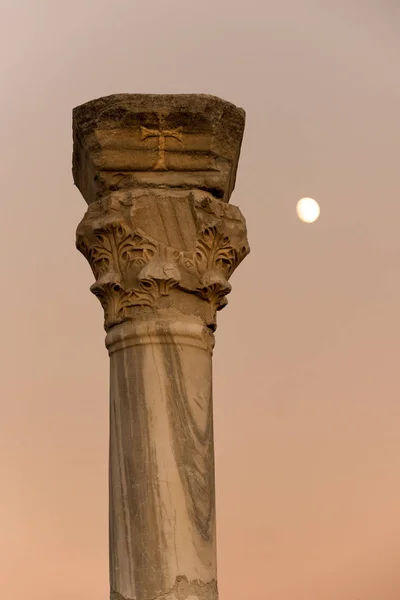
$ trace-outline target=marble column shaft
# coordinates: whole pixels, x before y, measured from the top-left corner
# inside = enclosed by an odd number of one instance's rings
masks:
[[[218,600],[216,558],[214,457],[212,402],[212,354],[217,311],[226,306],[230,275],[249,252],[245,221],[238,208],[228,203],[234,184],[244,125],[244,112],[228,102],[206,95],[118,95],[95,100],[74,109],[73,177],[89,207],[77,230],[77,247],[89,261],[96,281],[91,288],[104,308],[107,347],[110,357],[110,584],[112,600]]]

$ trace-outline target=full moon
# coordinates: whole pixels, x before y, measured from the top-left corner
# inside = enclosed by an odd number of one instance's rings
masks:
[[[297,215],[300,220],[306,223],[311,223],[315,222],[318,218],[320,214],[320,208],[318,203],[314,199],[310,198],[303,198],[297,202],[296,209]]]

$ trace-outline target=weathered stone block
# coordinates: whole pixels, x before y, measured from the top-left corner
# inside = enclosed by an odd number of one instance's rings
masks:
[[[245,112],[230,103],[213,96],[184,94],[172,95],[119,94],[91,101],[74,109],[73,118],[74,143],[73,172],[75,183],[89,204],[97,200],[107,191],[122,190],[144,187],[198,188],[212,193],[216,197],[227,203],[234,187],[237,167],[245,120]]]

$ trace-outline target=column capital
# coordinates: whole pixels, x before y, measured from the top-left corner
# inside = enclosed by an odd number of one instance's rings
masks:
[[[228,203],[234,184],[244,125],[244,111],[218,98],[204,95],[132,95],[125,94],[107,97],[84,104],[74,110],[74,144],[73,165],[74,181],[90,206],[77,230],[77,247],[89,261],[96,281],[90,290],[100,299],[105,311],[105,327],[107,331],[118,323],[162,309],[178,309],[181,313],[199,316],[208,327],[215,329],[215,312],[224,307],[231,287],[228,281],[233,272],[249,251],[245,221],[239,209]]]
[[[96,280],[90,289],[99,299],[105,311],[105,327],[107,331],[115,325],[148,312],[169,308],[177,309],[182,313],[200,316],[206,325],[215,330],[215,313],[227,304],[226,296],[231,290],[229,279],[235,269],[249,252],[244,218],[238,208],[215,199],[210,193],[197,191],[175,191],[148,190],[150,191],[114,192],[101,200],[90,204],[86,213],[77,230],[77,247],[88,260]]]

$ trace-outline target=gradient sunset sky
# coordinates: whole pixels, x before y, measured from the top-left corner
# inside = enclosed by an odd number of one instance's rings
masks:
[[[75,248],[75,230],[85,211],[85,202],[71,181],[72,107],[112,93],[210,93],[246,109],[247,121],[233,202],[240,207],[247,220],[251,253],[234,274],[228,307],[219,314],[214,361],[214,381],[218,548],[220,600],[400,600],[400,34],[400,3],[393,0],[128,0],[3,0],[0,38],[2,206],[0,245],[3,262],[2,294],[1,393],[0,593],[8,600],[108,600],[108,357],[104,344],[103,315],[100,303],[88,290],[94,280],[88,264]],[[296,219],[295,204],[304,195],[319,201],[322,217],[309,226]]]

